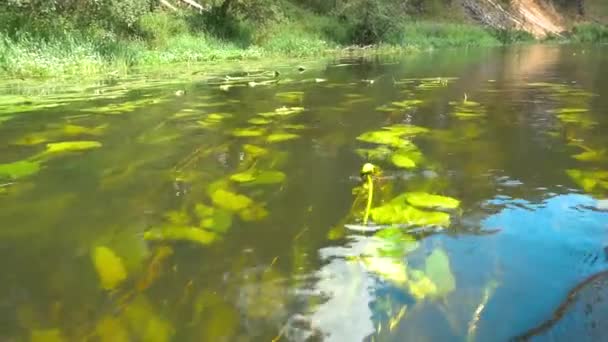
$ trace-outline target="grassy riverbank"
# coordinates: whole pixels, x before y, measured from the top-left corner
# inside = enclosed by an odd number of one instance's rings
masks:
[[[89,24],[83,25],[75,21],[60,18],[39,23],[13,19],[6,14],[0,28],[0,74],[17,77],[84,75],[112,72],[124,73],[133,67],[152,67],[176,63],[270,58],[277,57],[300,57],[319,56],[340,53],[353,44],[366,45],[360,35],[377,34],[372,31],[361,31],[361,27],[347,22],[338,22],[335,18],[292,6],[283,12],[280,19],[262,23],[251,20],[232,20],[217,22],[207,16],[187,11],[176,12],[154,11],[143,15],[127,29],[116,30],[104,25]],[[407,18],[398,21],[394,20],[379,34],[368,41],[379,51],[411,51],[443,47],[488,46],[534,40],[528,33],[491,30],[452,18],[439,20],[414,20]],[[576,41],[608,41],[608,28],[597,25],[586,25],[575,31],[572,39]]]

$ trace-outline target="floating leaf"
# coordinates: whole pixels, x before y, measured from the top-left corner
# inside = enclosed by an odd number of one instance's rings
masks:
[[[263,219],[268,216],[268,211],[263,207],[258,205],[254,205],[252,206],[247,208],[243,210],[238,213],[239,217],[244,221],[258,221]]]
[[[607,150],[603,149],[598,151],[594,150],[590,150],[574,155],[573,154],[573,158],[579,160],[579,161],[590,162],[594,162],[606,160],[608,155]]]
[[[449,214],[441,212],[424,211],[405,204],[388,203],[379,207],[373,208],[371,211],[371,216],[374,222],[378,224],[402,224],[412,226],[449,226],[450,222],[450,218]]]
[[[399,135],[402,136],[413,136],[421,134],[428,133],[429,129],[422,127],[413,125],[399,124],[395,124],[397,125],[387,126],[389,127],[384,127],[384,129]]]
[[[460,205],[460,201],[456,199],[449,197],[437,195],[421,192],[410,192],[402,195],[407,202],[411,205],[419,208],[430,209],[457,209]]]
[[[435,285],[437,289],[437,295],[444,296],[455,289],[455,280],[451,271],[449,258],[443,249],[437,248],[433,252],[426,260],[425,265],[425,274]]]
[[[286,116],[295,114],[299,114],[305,110],[305,108],[301,107],[283,107],[275,109],[273,112],[260,113],[259,115],[266,117],[281,116]]]
[[[423,101],[421,100],[414,99],[412,100],[407,100],[395,102],[392,102],[392,105],[403,108],[409,108],[423,103]]]
[[[253,157],[259,157],[267,154],[270,152],[266,149],[255,145],[246,144],[244,145],[243,146],[243,150],[247,153],[251,155]]]
[[[383,161],[390,157],[394,153],[388,146],[381,145],[371,149],[357,149],[356,152],[361,157],[370,161]]]
[[[40,170],[40,163],[26,160],[10,163],[4,164],[0,164],[0,178],[6,178],[17,179],[29,176],[38,173]]]
[[[285,92],[277,93],[275,96],[283,100],[291,102],[301,102],[303,98],[304,94],[304,92],[298,91],[293,91],[291,92]]]
[[[364,133],[357,138],[357,140],[382,145],[387,145],[395,147],[405,147],[413,145],[410,141],[401,137],[401,134],[391,131],[383,130],[381,131],[373,131]]]
[[[281,128],[285,129],[302,130],[308,128],[306,125],[300,124],[286,124],[281,126],[283,127]]]
[[[263,135],[265,132],[265,130],[256,128],[246,128],[242,129],[236,129],[232,131],[232,135],[236,137],[255,137]]]
[[[279,171],[275,171],[269,170],[267,171],[249,170],[248,171],[235,174],[230,177],[231,180],[241,183],[258,184],[271,184],[282,183],[286,177],[284,173]]]
[[[586,171],[575,169],[570,169],[566,171],[566,172],[569,177],[587,193],[593,193],[598,190],[608,190],[608,171]]]
[[[448,226],[450,223],[450,217],[448,213],[421,210],[414,207],[407,202],[408,193],[396,197],[387,203],[371,210],[371,216],[375,223],[380,224],[401,224],[413,226]],[[410,195],[413,201],[423,206],[428,205],[446,205],[449,207],[455,204],[452,199],[440,197],[436,198],[432,194],[430,198],[422,195]],[[430,202],[425,202],[426,199]]]
[[[150,241],[187,241],[197,243],[203,245],[208,245],[214,242],[217,238],[216,234],[196,227],[192,227],[168,226],[169,227],[154,228],[149,230],[144,233],[144,239]]]
[[[187,212],[183,211],[169,211],[164,215],[165,217],[171,224],[176,225],[187,225],[190,223],[191,219]]]
[[[361,259],[368,270],[375,273],[388,280],[398,285],[404,285],[408,281],[407,272],[407,267],[405,263],[389,257],[362,257]]]
[[[253,200],[246,196],[239,194],[234,193],[223,189],[218,189],[212,193],[211,197],[213,202],[217,207],[225,209],[229,211],[236,212],[240,211],[249,207],[253,204]]]
[[[271,123],[272,121],[268,119],[264,118],[253,118],[248,120],[248,123],[256,125],[266,125]]]
[[[266,140],[270,143],[281,142],[291,140],[298,138],[299,138],[299,135],[291,133],[273,133],[268,136]]]
[[[391,160],[395,166],[403,168],[412,168],[416,167],[416,163],[406,154],[400,153],[395,153],[391,158]]]
[[[51,143],[47,144],[46,152],[49,153],[74,152],[83,151],[102,147],[102,144],[96,141],[67,141],[65,142]]]
[[[225,210],[219,209],[215,209],[212,213],[201,218],[201,227],[214,232],[221,233],[225,233],[232,225],[232,213]]]
[[[366,247],[365,254],[368,255],[397,258],[402,258],[409,253],[417,249],[419,245],[418,241],[412,236],[403,232],[402,228],[394,227],[388,227],[390,228],[385,228],[375,233],[371,243]]]
[[[127,277],[127,273],[121,258],[116,255],[110,248],[103,246],[99,246],[94,249],[92,257],[93,257],[93,262],[100,280],[102,288],[106,290],[110,290],[114,289],[124,281]]]

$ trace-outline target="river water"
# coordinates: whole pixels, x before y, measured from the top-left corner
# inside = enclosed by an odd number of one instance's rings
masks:
[[[504,341],[523,335],[550,319],[575,285],[608,268],[608,66],[607,47],[534,45],[507,48],[447,50],[403,56],[342,58],[326,61],[300,61],[253,65],[244,63],[196,71],[198,66],[126,77],[110,76],[94,81],[6,81],[0,95],[0,341]],[[528,336],[535,340],[600,340],[608,334],[603,299],[607,290],[596,284],[567,308],[565,316]],[[369,161],[380,171],[362,179],[359,171]],[[366,215],[369,181],[373,184],[370,212]]]

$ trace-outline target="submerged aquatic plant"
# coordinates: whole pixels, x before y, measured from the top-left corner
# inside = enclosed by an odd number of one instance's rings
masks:
[[[368,198],[363,221],[364,225],[367,225],[370,213],[373,200],[373,194],[374,190],[373,183],[373,175],[377,173],[378,171],[377,167],[371,163],[367,163],[363,165],[361,172],[361,177],[365,180],[368,191]]]

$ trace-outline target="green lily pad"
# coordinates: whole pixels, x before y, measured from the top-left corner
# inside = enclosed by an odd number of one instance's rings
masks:
[[[245,209],[249,207],[254,203],[253,200],[246,196],[239,194],[234,193],[223,189],[218,189],[212,193],[211,198],[213,202],[217,207],[233,212],[237,212]]]
[[[298,91],[294,91],[290,92],[281,92],[274,95],[282,100],[290,102],[301,102],[304,96],[304,92]]]
[[[392,105],[402,108],[410,108],[414,106],[422,104],[424,102],[421,100],[414,99],[412,100],[406,100],[402,101],[392,102]]]
[[[374,161],[382,161],[386,160],[394,153],[388,146],[381,145],[371,149],[357,149],[356,152],[359,156],[367,160]]]
[[[418,126],[413,125],[399,124],[398,124],[390,126],[384,127],[384,129],[399,135],[402,136],[413,136],[430,132],[430,130],[426,128]]]
[[[266,141],[270,143],[282,142],[285,141],[296,139],[300,137],[299,135],[292,133],[272,133],[267,137]]]
[[[265,155],[266,155],[270,152],[266,149],[255,145],[248,144],[244,144],[246,145],[243,145],[243,151],[253,157],[259,157]]]
[[[66,142],[49,143],[46,147],[46,152],[49,153],[74,152],[84,151],[88,150],[95,149],[102,147],[102,143],[95,141],[64,141]]]
[[[608,171],[598,171],[594,170],[590,171],[574,169],[570,169],[566,171],[566,172],[569,177],[586,192],[592,194],[599,190],[608,190]]]
[[[154,228],[149,230],[144,233],[144,239],[150,241],[187,241],[197,243],[205,246],[215,242],[217,238],[217,234],[195,227],[183,227],[177,226],[173,227],[169,226],[168,227]]]
[[[401,259],[406,255],[417,249],[420,243],[412,236],[403,232],[402,228],[394,227],[388,227],[390,228],[385,228],[375,233],[372,242],[365,250],[365,254],[367,255],[397,258]]]
[[[273,112],[268,112],[257,114],[266,117],[283,116],[287,116],[302,113],[306,109],[302,107],[283,107],[275,109]]]
[[[225,210],[212,208],[211,207],[212,211],[206,215],[198,215],[201,219],[200,227],[213,232],[221,233],[225,233],[232,225],[232,220],[233,214],[230,212]],[[197,204],[197,213],[201,212]]]
[[[608,155],[607,150],[603,149],[598,151],[594,150],[590,150],[574,155],[573,154],[573,158],[579,160],[579,161],[590,162],[594,162],[603,161],[607,159]]]
[[[443,249],[437,248],[433,252],[426,260],[425,265],[425,274],[435,285],[437,289],[437,295],[444,296],[451,292],[455,289],[455,280],[451,271],[449,258]]]
[[[309,128],[305,125],[301,124],[284,124],[286,125],[282,125],[283,130],[284,129],[301,130]]]
[[[404,204],[389,203],[379,207],[373,208],[370,213],[374,222],[378,224],[402,224],[410,226],[449,226],[450,222],[450,215],[442,212],[424,211],[408,205]]]
[[[264,118],[253,118],[248,120],[248,123],[255,125],[266,125],[271,123],[272,121],[268,119]]]
[[[264,129],[254,128],[245,128],[241,129],[236,129],[232,131],[232,135],[236,137],[255,137],[263,135],[266,131]]]
[[[392,155],[391,160],[395,166],[403,168],[412,168],[416,167],[416,162],[410,158],[407,154],[403,153],[394,153],[396,154]]]
[[[408,280],[407,271],[407,266],[404,262],[388,257],[375,257],[362,257],[361,259],[367,270],[377,274],[383,278],[398,285],[402,285],[406,284]]]
[[[17,179],[29,176],[35,174],[39,172],[41,168],[40,163],[26,160],[10,163],[4,164],[0,164],[0,178],[6,178]]]
[[[405,147],[413,145],[411,141],[401,137],[401,134],[394,132],[386,130],[380,131],[373,131],[364,133],[357,137],[357,140],[382,145],[386,145],[400,148],[401,147]]]
[[[283,172],[270,170],[265,171],[251,170],[235,174],[230,177],[231,180],[241,183],[254,184],[274,184],[281,183],[285,180],[286,176]]]
[[[405,200],[411,205],[419,208],[428,209],[457,209],[460,205],[460,201],[456,199],[450,197],[437,195],[421,192],[410,192],[402,195]]]
[[[94,265],[100,280],[102,288],[106,290],[110,290],[114,289],[124,281],[127,279],[127,272],[121,258],[116,255],[110,248],[103,246],[99,246],[94,249],[92,256]]]
[[[268,216],[268,212],[265,208],[260,205],[253,205],[240,211],[238,214],[241,219],[242,220],[247,222],[254,221],[258,221],[263,219],[267,217]]]
[[[447,198],[443,198],[440,196],[436,199],[433,194],[429,197],[420,195],[413,195],[407,193],[396,197],[387,203],[381,206],[372,209],[370,214],[374,222],[378,224],[401,224],[411,226],[449,226],[450,222],[450,215],[442,212],[422,210],[415,207],[407,202],[408,195],[415,202],[422,205],[423,207],[428,205],[453,206],[454,202]]]

